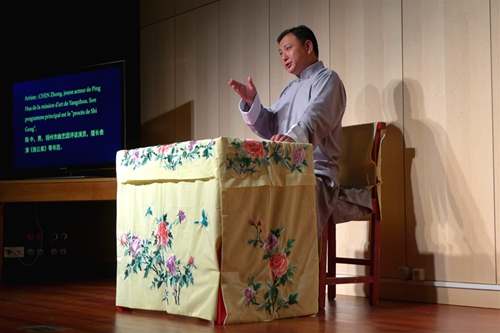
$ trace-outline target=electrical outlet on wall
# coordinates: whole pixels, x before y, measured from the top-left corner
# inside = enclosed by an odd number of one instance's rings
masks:
[[[425,279],[425,269],[419,268],[414,268],[412,272],[412,279],[418,281],[424,281]]]
[[[4,258],[24,258],[24,247],[4,247]]]

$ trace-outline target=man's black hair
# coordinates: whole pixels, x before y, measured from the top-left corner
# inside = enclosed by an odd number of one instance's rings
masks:
[[[315,36],[312,30],[307,27],[303,25],[299,26],[284,30],[279,36],[277,40],[279,44],[280,43],[284,36],[290,33],[294,34],[295,37],[303,44],[308,40],[312,41],[313,47],[313,52],[314,50],[316,56],[319,57],[319,55],[318,44]]]

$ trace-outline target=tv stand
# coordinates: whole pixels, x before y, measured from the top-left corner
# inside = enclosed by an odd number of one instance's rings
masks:
[[[76,179],[81,179],[86,178],[84,179],[93,178],[103,178],[99,176],[78,175],[70,175],[68,176],[53,176],[36,178],[26,179],[24,180],[48,180],[63,179],[67,180]]]
[[[0,258],[0,280],[2,275],[3,255],[3,228],[4,224],[3,209],[5,203],[36,202],[58,202],[81,201],[111,201],[116,200],[116,195],[117,189],[116,178],[66,178],[62,179],[12,180],[0,181],[0,249],[2,250]]]

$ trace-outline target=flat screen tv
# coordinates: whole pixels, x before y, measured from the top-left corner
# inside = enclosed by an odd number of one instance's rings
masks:
[[[127,141],[132,133],[127,133],[125,105],[125,61],[119,61],[82,68],[61,74],[16,82],[12,83],[12,168],[15,175],[25,178],[105,176],[113,176],[114,172],[116,152],[127,147]]]

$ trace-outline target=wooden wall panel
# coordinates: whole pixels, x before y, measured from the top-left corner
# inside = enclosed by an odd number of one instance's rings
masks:
[[[332,68],[337,71],[343,80],[347,93],[347,107],[343,123],[347,125],[377,121],[385,121],[391,124],[387,130],[387,135],[382,147],[383,179],[382,194],[383,220],[382,227],[381,276],[393,278],[397,277],[397,268],[406,264],[405,249],[404,182],[404,145],[402,131],[402,46],[401,23],[401,1],[359,1],[335,0],[330,2],[330,51]],[[367,229],[355,221],[339,227],[338,241],[339,255],[350,255],[352,244],[362,244],[356,251],[360,255],[365,254],[367,247]],[[355,273],[355,269],[339,266],[339,271],[345,273]],[[351,287],[347,286],[342,289],[344,293]]]
[[[141,29],[141,124],[170,111],[174,109],[174,23],[174,19],[167,19],[155,24],[145,27]]]
[[[247,138],[258,138],[248,127],[244,122],[238,110],[239,97],[228,84],[230,78],[242,82],[247,82],[247,77],[251,76],[256,87],[260,98],[263,104],[269,105],[269,0],[262,0],[254,2],[243,0],[220,0],[219,5],[219,101],[220,123],[220,135]]]
[[[329,59],[329,0],[311,0],[307,1],[293,0],[272,0],[270,3],[270,36],[269,40],[270,60],[270,94],[271,102],[274,102],[283,88],[288,82],[292,81],[295,77],[284,69],[281,63],[278,50],[279,46],[277,42],[277,37],[286,29],[301,25],[306,25],[314,32],[318,43],[319,53],[319,57],[324,63],[327,68],[330,64]]]
[[[411,166],[411,183],[406,184],[408,204],[406,208],[408,265],[412,268],[426,268],[426,279],[431,280],[477,283],[495,283],[494,205],[493,198],[492,117],[489,1],[408,1],[403,1],[404,114],[405,143],[415,149],[416,154]]]
[[[203,6],[218,1],[216,0],[140,0],[140,26],[143,27],[165,19],[173,17],[176,15],[180,14],[199,8]]]
[[[175,136],[176,116],[176,111],[171,111],[145,122],[142,122],[141,127],[141,147],[154,146],[160,144],[165,144],[172,143],[177,141]]]
[[[497,274],[496,283],[500,285],[500,170],[500,88],[500,0],[491,0],[491,22],[492,44],[492,74],[493,110],[494,138],[494,151],[495,189],[495,210],[496,240]]]
[[[152,146],[160,144],[164,144],[178,142],[187,141],[192,138],[191,125],[192,103],[187,103],[177,107],[173,110],[152,119],[141,124],[141,146]]]
[[[175,0],[139,0],[140,8],[140,26],[143,27],[163,20],[169,18],[173,17],[175,14]]]
[[[215,2],[217,2],[217,0],[174,0],[175,2],[175,14],[177,15],[191,10],[196,9],[208,4]]]
[[[398,285],[396,271],[400,265],[426,269],[427,279],[448,282],[500,284],[500,162],[500,22],[500,0],[455,1],[387,0],[193,0],[141,0],[141,89],[142,123],[158,127],[154,120],[164,119],[166,131],[175,130],[175,140],[180,141],[227,135],[253,137],[237,111],[238,98],[227,84],[230,78],[245,80],[248,75],[253,77],[264,103],[271,104],[285,85],[294,78],[281,67],[276,39],[282,30],[301,24],[310,26],[318,37],[321,60],[340,74],[347,88],[348,102],[344,125],[380,120],[390,123],[383,146],[383,175],[382,276],[391,291]],[[340,247],[348,247],[351,253],[362,255],[366,248],[364,223],[355,223],[339,226]],[[477,300],[454,301],[451,293],[459,291],[445,287],[435,288],[427,281],[425,301],[477,306]],[[401,292],[395,298],[404,298],[409,287],[416,294],[420,283],[401,283]],[[364,294],[364,287],[339,288],[340,293]]]
[[[388,122],[402,124],[402,110],[401,105],[394,105],[394,102],[401,103],[401,98],[393,94],[400,94],[400,86],[402,78],[402,44],[401,21],[401,1],[395,0],[362,1],[332,0],[330,7],[330,50],[332,66],[341,76],[346,87],[348,98],[348,108],[344,118],[344,124],[354,124],[384,120]]]
[[[177,107],[188,103],[192,103],[192,122],[191,127],[192,139],[205,139],[219,136],[218,72],[218,2],[176,16],[175,21],[175,103]]]

